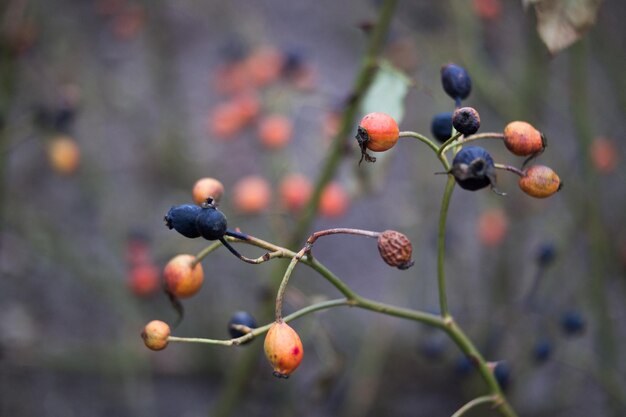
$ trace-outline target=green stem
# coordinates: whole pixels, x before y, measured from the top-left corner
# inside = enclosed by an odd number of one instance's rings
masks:
[[[450,142],[449,144],[448,141],[442,145],[443,150],[440,152],[444,153],[447,152],[450,147],[454,146],[463,145],[469,142],[486,139],[493,139],[504,140],[504,134],[495,132],[484,132],[486,133],[477,134],[462,138],[456,143]]]
[[[437,250],[438,251],[437,262],[437,277],[439,294],[440,310],[441,315],[445,318],[450,316],[448,308],[446,288],[445,271],[445,239],[447,218],[449,206],[455,183],[454,177],[450,174],[448,174],[448,179],[445,188],[440,210]]]
[[[483,404],[496,402],[498,399],[498,397],[493,395],[478,397],[470,401],[464,405],[450,417],[460,417],[473,408]]]
[[[411,131],[401,131],[399,134],[399,138],[413,138],[418,140],[422,142],[432,149],[436,154],[439,152],[439,147],[431,140],[425,136],[419,133]]]
[[[525,173],[521,170],[515,167],[508,165],[496,163],[495,162],[494,167],[497,169],[508,171],[514,173],[520,177],[524,177]]]
[[[284,274],[278,290],[275,305],[275,320],[278,322],[282,321],[282,304],[287,285],[294,269],[296,265],[301,259],[305,253],[308,247],[305,246],[301,251],[294,255]]]
[[[462,135],[459,131],[453,135],[440,146],[438,152],[437,150],[437,155],[440,156],[447,150],[446,148],[455,141]]]
[[[192,261],[191,266],[192,269],[199,263],[207,256],[221,246],[223,246],[221,242],[218,241],[206,247],[196,255],[195,259]]]

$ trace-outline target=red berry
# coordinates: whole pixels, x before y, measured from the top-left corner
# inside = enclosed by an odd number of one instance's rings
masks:
[[[358,130],[357,139],[361,145],[372,151],[379,152],[385,151],[391,148],[397,143],[399,136],[399,128],[397,122],[390,116],[384,113],[377,112],[366,115],[360,122]]]
[[[529,123],[522,121],[515,121],[508,124],[504,130],[504,141],[505,145],[509,151],[518,156],[527,156],[535,154],[542,151],[546,147],[545,139],[542,134]]]
[[[233,190],[234,207],[240,212],[246,214],[256,214],[261,212],[268,207],[271,199],[271,189],[269,183],[262,177],[253,175],[242,178],[234,185]]]
[[[222,183],[218,180],[214,178],[206,177],[198,180],[194,185],[192,191],[192,196],[195,203],[199,205],[205,202],[209,197],[218,203],[224,192],[224,187]]]
[[[130,271],[129,282],[129,286],[134,295],[146,297],[155,293],[160,289],[160,280],[159,269],[152,264],[146,263],[138,265],[132,267]]]
[[[302,209],[306,205],[309,200],[313,190],[313,186],[310,180],[305,176],[301,174],[290,174],[283,179],[280,185],[280,200],[282,207],[292,212],[296,212]]]
[[[505,212],[500,208],[495,208],[484,211],[479,217],[477,225],[477,232],[479,241],[484,245],[488,247],[494,247],[499,245],[505,239],[508,229],[508,219]]]
[[[520,178],[519,183],[520,188],[527,194],[537,198],[545,198],[550,196],[559,191],[562,185],[558,176],[551,168],[541,165],[536,165],[527,169],[524,176]]]
[[[263,146],[269,149],[278,149],[287,145],[292,138],[293,128],[293,124],[290,119],[282,115],[270,115],[262,119],[259,124],[257,134]]]
[[[170,327],[164,321],[154,320],[147,324],[141,334],[145,344],[149,349],[157,351],[162,350],[167,346],[168,342],[168,338],[170,335]]]
[[[590,148],[590,156],[595,169],[602,174],[608,174],[614,171],[618,163],[618,151],[613,141],[603,137],[594,138]]]
[[[182,254],[174,257],[168,262],[164,270],[164,274],[165,287],[168,292],[178,298],[187,298],[197,293],[200,289],[204,279],[204,275],[202,265],[198,262],[192,269],[192,263],[195,259],[194,255]]]
[[[319,211],[322,216],[330,218],[336,218],[345,214],[349,206],[350,202],[348,194],[340,184],[336,182],[332,182],[323,189],[320,199]]]
[[[303,358],[303,345],[296,331],[283,321],[278,321],[273,323],[268,332],[265,339],[264,346],[265,353],[274,370],[274,375],[281,378],[286,378],[297,369]]]

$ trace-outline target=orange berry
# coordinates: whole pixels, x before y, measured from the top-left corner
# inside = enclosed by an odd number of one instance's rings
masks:
[[[380,152],[385,151],[393,147],[397,142],[399,138],[399,128],[396,121],[390,116],[384,113],[370,113],[360,121],[357,138],[363,141],[365,147],[371,151]]]
[[[308,202],[313,190],[313,186],[310,180],[305,176],[301,174],[290,174],[283,179],[279,188],[281,206],[292,212],[297,212],[303,208]]]
[[[518,156],[526,156],[535,154],[543,150],[546,145],[545,140],[541,133],[530,124],[523,121],[515,121],[508,124],[504,130],[504,144],[510,152]]]
[[[271,47],[261,47],[253,52],[245,61],[247,71],[253,83],[258,86],[264,86],[277,80],[280,76],[284,60],[284,56],[278,49]]]
[[[216,71],[213,82],[214,87],[220,94],[235,94],[246,90],[252,88],[252,82],[245,63],[243,62],[235,62],[223,66]]]
[[[48,148],[48,158],[53,169],[57,172],[64,175],[72,175],[77,169],[80,162],[80,150],[74,139],[68,136],[58,136],[50,141]]]
[[[145,344],[149,349],[157,351],[165,349],[168,344],[168,337],[170,336],[171,332],[169,325],[162,321],[157,320],[153,320],[145,326],[141,334]]]
[[[195,259],[194,255],[182,254],[176,256],[169,261],[165,267],[163,275],[165,283],[165,288],[167,292],[179,298],[187,298],[197,293],[201,288],[204,279],[204,275],[202,265],[198,262],[192,269],[192,263]]]
[[[276,149],[284,147],[291,139],[293,131],[293,125],[290,119],[282,115],[270,115],[262,119],[258,127],[258,136],[263,146],[269,149]]]
[[[502,7],[501,0],[473,0],[473,7],[476,14],[479,17],[486,20],[492,20],[496,19],[501,15],[502,11]]]
[[[297,369],[303,358],[303,346],[299,336],[296,331],[283,321],[278,321],[273,323],[268,332],[264,342],[264,348],[266,356],[274,370],[273,375],[280,378],[286,378]]]
[[[519,183],[520,188],[527,194],[537,198],[545,198],[550,196],[559,191],[562,185],[558,176],[551,168],[541,165],[536,165],[527,169],[524,176],[520,178]]]
[[[590,150],[590,157],[595,168],[599,173],[608,174],[614,171],[618,162],[618,152],[614,143],[609,139],[602,137],[598,137],[592,142]]]
[[[192,192],[192,196],[195,203],[199,205],[205,202],[209,197],[218,202],[221,198],[224,192],[224,187],[222,183],[218,180],[214,178],[208,177],[197,180],[193,187]]]
[[[320,200],[319,211],[322,216],[332,218],[340,217],[345,214],[349,206],[349,196],[342,186],[336,182],[332,182],[327,185],[323,191]]]
[[[235,207],[239,212],[247,214],[256,214],[266,209],[269,205],[271,198],[271,189],[269,183],[263,177],[252,175],[240,179],[233,187],[233,202]]]
[[[155,266],[149,263],[137,265],[132,267],[130,271],[129,282],[129,288],[131,289],[132,293],[138,296],[148,296],[157,292],[160,287],[160,282],[159,269]]]
[[[495,208],[484,211],[479,217],[477,225],[477,233],[479,241],[484,245],[488,247],[494,247],[499,245],[504,239],[508,230],[508,219],[505,212],[500,208]]]
[[[261,106],[258,96],[255,93],[249,92],[245,93],[242,93],[236,96],[233,100],[233,102],[237,109],[241,118],[243,124],[249,123],[258,116]]]
[[[239,106],[233,102],[226,102],[215,107],[209,115],[208,125],[208,129],[210,133],[222,139],[229,139],[243,127],[244,121]]]

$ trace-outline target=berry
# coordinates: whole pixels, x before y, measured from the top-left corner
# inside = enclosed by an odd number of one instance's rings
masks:
[[[558,176],[551,168],[541,165],[536,165],[529,168],[525,171],[524,176],[519,179],[519,187],[528,195],[538,198],[545,198],[552,195],[561,189],[562,185]]]
[[[269,149],[277,149],[282,148],[288,144],[292,137],[293,129],[293,124],[290,119],[282,115],[270,115],[262,119],[259,124],[257,133],[262,145]]]
[[[542,363],[548,360],[552,353],[553,349],[552,345],[548,340],[544,339],[540,339],[534,344],[532,352],[532,357],[536,363]]]
[[[129,287],[133,294],[142,297],[149,296],[156,293],[160,287],[160,279],[159,270],[155,265],[148,263],[134,266],[130,269],[129,283]]]
[[[578,335],[583,333],[586,325],[585,320],[583,316],[579,311],[575,310],[569,310],[562,314],[560,321],[561,327],[564,333],[569,336]]]
[[[477,16],[485,20],[494,20],[498,18],[502,13],[502,7],[501,0],[473,0],[472,4],[475,12]]]
[[[296,331],[283,321],[278,321],[273,323],[268,332],[265,339],[264,346],[265,353],[274,370],[273,375],[280,378],[288,378],[291,373],[294,372],[301,362],[303,357],[303,345]]]
[[[192,264],[196,258],[192,255],[184,254],[176,256],[169,261],[165,267],[163,275],[165,283],[165,288],[167,292],[179,298],[187,298],[197,293],[200,289],[204,279],[204,275],[202,266],[199,262],[192,267]]]
[[[257,323],[253,316],[249,313],[244,311],[239,311],[234,313],[230,320],[228,324],[228,332],[232,338],[238,338],[243,336],[247,334],[247,333],[232,326],[241,325],[253,329],[257,327]],[[248,343],[252,340],[244,342]]]
[[[453,160],[453,166],[450,173],[454,176],[457,183],[460,187],[467,190],[474,191],[490,186],[494,189],[496,182],[496,176],[494,162],[489,153],[484,148],[473,146],[467,146],[457,153]]]
[[[224,214],[220,211],[210,202],[202,206],[202,208],[195,220],[196,227],[201,236],[208,240],[216,240],[222,238],[227,228],[227,220]]]
[[[170,335],[170,329],[169,325],[162,321],[155,320],[148,323],[144,328],[141,334],[145,344],[149,349],[157,351],[165,349],[168,343],[168,338]]]
[[[590,149],[590,154],[591,160],[596,171],[602,174],[608,174],[614,171],[618,163],[618,150],[614,142],[604,137],[598,137],[593,140]]]
[[[257,86],[265,86],[277,80],[280,76],[284,61],[284,57],[281,51],[273,47],[266,46],[257,49],[249,55],[245,62],[247,72],[253,84]]]
[[[53,169],[58,173],[64,175],[71,175],[77,170],[80,163],[80,150],[74,139],[68,136],[58,136],[50,141],[47,151],[49,161]]]
[[[323,190],[320,198],[319,211],[321,216],[329,218],[336,218],[345,214],[349,206],[350,202],[348,194],[340,184],[336,182],[331,182]]]
[[[303,208],[308,202],[313,190],[313,186],[310,180],[305,176],[301,174],[290,174],[284,178],[281,182],[279,191],[280,195],[280,200],[282,207],[292,212],[297,212]]]
[[[390,149],[396,144],[399,138],[399,128],[397,122],[390,116],[384,113],[370,113],[363,117],[358,127],[356,138],[361,150],[362,156],[361,161],[364,157],[367,162],[375,162],[376,159],[367,154],[366,149],[376,152],[382,152]]]
[[[545,137],[529,123],[522,121],[513,121],[506,126],[504,130],[504,144],[510,152],[518,156],[527,156],[537,154],[543,151],[547,145]]]
[[[269,183],[263,178],[259,176],[248,176],[239,180],[233,187],[233,198],[235,208],[240,212],[246,214],[256,214],[261,212],[267,208],[271,199],[271,191]]]
[[[454,371],[457,375],[462,376],[466,376],[472,372],[475,368],[474,362],[467,356],[463,355],[456,360],[454,366]]]
[[[410,268],[415,263],[412,259],[412,245],[409,239],[404,234],[391,230],[386,230],[378,236],[378,250],[383,260],[390,266],[403,270]]]
[[[437,114],[433,116],[431,123],[431,131],[433,135],[438,141],[442,143],[451,137],[452,130],[453,126],[452,121],[453,112],[443,112]]]
[[[502,390],[506,390],[510,384],[511,380],[511,369],[507,361],[499,361],[494,365],[493,372],[496,379]]]
[[[540,245],[536,253],[536,261],[539,267],[546,267],[550,265],[555,261],[557,254],[556,248],[553,243],[547,242]]]
[[[196,205],[184,204],[185,205],[173,206],[164,217],[165,224],[170,230],[174,229],[185,237],[194,238],[201,236],[201,234],[196,225],[196,219],[202,210],[202,208]]]
[[[470,107],[463,107],[455,110],[452,117],[452,123],[455,129],[462,134],[466,136],[472,135],[477,132],[480,126],[480,117],[478,112],[474,108]]]
[[[459,104],[461,100],[466,99],[469,95],[471,91],[471,80],[469,74],[464,68],[454,64],[448,64],[441,67],[441,78],[443,87],[445,92]]]
[[[480,216],[477,225],[478,240],[485,246],[490,247],[495,247],[502,243],[506,236],[508,229],[508,219],[503,209],[499,208],[494,208],[485,211]]]
[[[214,178],[208,177],[197,180],[193,187],[192,192],[192,196],[195,203],[200,205],[208,200],[209,196],[214,202],[219,202],[224,192],[224,187],[222,183],[218,180]]]
[[[232,138],[244,126],[245,122],[242,116],[239,106],[233,101],[220,104],[212,110],[207,121],[207,125],[209,133],[221,139],[227,140]]]

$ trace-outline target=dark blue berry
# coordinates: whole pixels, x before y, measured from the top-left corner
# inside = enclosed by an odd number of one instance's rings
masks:
[[[201,236],[208,240],[216,240],[222,238],[227,228],[227,220],[224,214],[212,205],[208,205],[208,206],[201,208],[201,210],[196,218],[195,225]]]
[[[565,311],[561,317],[560,323],[563,331],[566,335],[578,335],[584,332],[585,326],[585,320],[581,312],[575,310]]]
[[[436,335],[432,335],[421,342],[419,349],[422,354],[427,358],[432,360],[441,359],[445,351],[446,343],[446,339]]]
[[[499,361],[493,370],[496,379],[502,390],[506,390],[510,384],[511,380],[511,370],[508,362],[504,361]]]
[[[446,93],[458,103],[462,100],[468,97],[471,91],[471,80],[468,73],[464,68],[454,64],[446,64],[441,69],[441,78],[443,87]]]
[[[453,114],[452,123],[455,129],[462,134],[466,136],[472,135],[477,132],[480,126],[480,117],[478,112],[474,108],[470,107],[457,108]]]
[[[475,368],[474,364],[470,358],[466,356],[460,356],[455,362],[454,367],[454,371],[457,375],[462,376],[466,376],[470,374]]]
[[[257,327],[257,323],[253,316],[249,313],[244,311],[239,311],[234,313],[230,320],[228,324],[228,332],[232,338],[237,338],[245,335],[246,333],[233,327],[235,325],[242,325],[253,329]],[[245,343],[249,343],[251,340],[244,342]]]
[[[452,118],[453,112],[443,112],[437,114],[433,116],[431,123],[431,131],[433,135],[438,141],[442,143],[451,137],[452,127]]]
[[[188,204],[183,204],[185,205],[174,206],[169,210],[164,219],[167,227],[170,229],[174,229],[185,237],[194,238],[201,236],[201,234],[196,225],[196,219],[202,210],[202,208],[196,205]]]
[[[549,340],[544,339],[540,339],[534,344],[532,352],[532,357],[536,363],[542,363],[546,361],[550,358],[553,349],[552,345]]]
[[[467,146],[457,153],[453,161],[453,165],[450,172],[455,178],[458,185],[462,188],[467,190],[474,191],[490,186],[494,188],[496,184],[496,178],[494,162],[489,153],[484,148],[473,146]]]
[[[556,246],[551,242],[547,242],[540,245],[537,251],[536,260],[537,264],[541,267],[546,267],[552,264],[556,258],[557,254]]]

